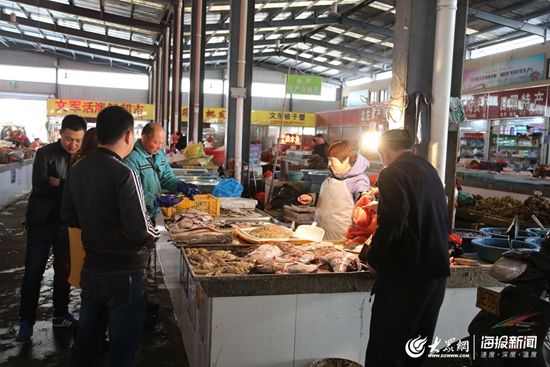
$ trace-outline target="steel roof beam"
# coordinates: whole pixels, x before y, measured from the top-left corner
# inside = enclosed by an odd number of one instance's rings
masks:
[[[325,26],[334,25],[341,25],[347,27],[359,28],[389,37],[393,37],[394,33],[392,30],[370,24],[349,18],[333,16],[321,18],[315,17],[300,19],[288,19],[276,21],[266,20],[253,23],[255,29],[262,28],[268,28],[295,27],[313,25]],[[214,31],[229,30],[229,23],[216,23],[214,24],[207,24],[206,31]],[[184,28],[184,32],[188,33],[192,30],[190,25],[186,25]]]
[[[254,64],[255,67],[278,72],[285,74],[288,74],[288,69],[287,67],[283,67],[277,66],[276,65],[264,62],[259,62],[255,61]],[[339,86],[341,87],[342,86],[342,82],[334,78],[320,75],[323,79],[323,82]],[[299,69],[298,70],[298,71],[303,72],[303,70]]]
[[[162,26],[156,23],[140,20],[103,12],[55,2],[46,0],[17,0],[16,3],[24,4],[41,8],[84,17],[103,21],[147,30],[159,33],[162,31]]]
[[[310,38],[303,39],[295,37],[296,38],[284,39],[279,39],[279,45],[288,44],[305,43],[319,46],[332,49],[343,53],[344,54],[364,59],[367,59],[390,65],[392,62],[391,58],[381,56],[374,53],[352,48],[326,42],[326,41],[317,40]],[[228,47],[228,43],[223,42],[219,43],[206,44],[206,49],[212,50],[215,49],[223,49]],[[261,40],[253,42],[255,46],[259,45],[266,46],[276,45],[277,40]]]
[[[90,63],[91,58],[97,64],[104,66],[110,66],[114,68],[117,68],[134,71],[140,73],[148,73],[148,67],[135,64],[112,62],[103,59],[97,58],[93,58],[92,55],[88,56],[84,56],[80,54],[74,54],[67,50],[62,50],[58,49],[54,51],[48,48],[44,48],[43,50],[46,54],[64,57],[69,59],[87,63]],[[28,46],[22,46],[24,44],[15,42],[13,40],[9,40],[15,43],[8,46],[9,50],[14,50],[26,52],[35,55],[37,54],[37,52],[29,49]],[[99,62],[103,60],[105,62]]]
[[[515,21],[525,21],[545,15],[547,15],[550,11],[550,7],[546,7],[520,17]],[[470,43],[476,36],[490,32],[501,28],[501,26],[494,26],[480,31],[467,37],[469,43],[468,46],[478,47],[477,44],[482,44],[489,41],[480,41],[474,43]],[[490,41],[494,43],[494,39]]]
[[[268,52],[266,53],[256,53],[253,55],[254,59],[277,57],[281,57],[286,58],[292,61],[297,61],[301,63],[307,63],[311,64],[315,66],[320,66],[325,67],[330,70],[330,69],[334,69],[343,72],[353,73],[357,75],[370,75],[370,73],[362,72],[358,72],[356,68],[348,68],[344,67],[321,62],[303,57],[284,53],[281,54],[277,52]],[[209,57],[204,60],[208,63],[223,63],[227,62],[227,56],[216,56],[214,57]],[[188,61],[183,64],[189,64]],[[317,73],[321,74],[324,72],[319,72]]]
[[[508,18],[473,8],[469,8],[468,11],[469,16],[473,16],[473,17],[503,26],[517,30],[522,31],[536,35],[542,37],[546,37],[546,29],[542,27],[519,21]]]
[[[61,34],[74,36],[106,43],[114,45],[128,47],[133,49],[151,52],[155,52],[157,48],[153,45],[150,45],[135,41],[118,38],[85,31],[57,25],[24,18],[17,18],[17,23],[21,25],[27,26],[59,33]],[[0,21],[10,22],[10,16],[4,13],[0,13]]]
[[[71,44],[66,44],[61,42],[29,36],[0,30],[0,37],[3,37],[15,40],[22,40],[27,42],[39,44],[56,48],[63,49],[106,58],[119,60],[125,62],[151,66],[152,64],[151,60],[146,60],[130,56],[114,54],[106,51],[98,50]]]
[[[370,60],[372,60],[389,65],[392,64],[392,59],[386,57],[380,56],[373,52],[364,51],[357,49],[341,46],[337,44],[333,44],[325,41],[317,40],[311,38],[307,38],[304,42],[311,44],[341,52],[348,55]]]

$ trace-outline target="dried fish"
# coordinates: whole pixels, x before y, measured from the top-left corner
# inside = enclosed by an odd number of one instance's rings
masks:
[[[276,225],[265,225],[267,226],[262,226],[254,229],[248,232],[252,236],[259,238],[276,239],[288,238],[292,236],[292,232],[288,228]]]

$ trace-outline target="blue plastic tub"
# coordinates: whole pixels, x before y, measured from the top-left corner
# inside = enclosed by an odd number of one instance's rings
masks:
[[[539,227],[535,227],[537,228],[529,228],[528,227],[527,232],[534,236],[544,237],[546,234],[550,229],[550,228],[547,228],[543,229]]]
[[[540,247],[541,243],[542,243],[543,239],[542,237],[530,237],[526,239],[525,242],[529,243],[534,244]]]
[[[466,252],[475,252],[475,249],[472,244],[472,240],[476,238],[484,237],[488,237],[488,235],[483,234],[476,230],[460,228],[453,228],[452,232],[462,238],[462,249]]]
[[[489,263],[494,263],[501,257],[503,253],[509,251],[509,247],[508,240],[503,238],[477,238],[471,241],[478,254],[481,259]],[[512,242],[513,249],[529,249],[538,250],[540,247],[534,244],[528,242],[516,240]]]
[[[507,238],[507,234],[506,233],[508,229],[509,228],[493,227],[485,227],[480,229],[480,233],[495,238]],[[532,234],[531,234],[525,230],[519,230],[517,239],[520,240],[524,240],[525,238],[532,237]]]
[[[330,172],[327,170],[318,170],[320,171],[309,172],[308,176],[309,178],[309,180],[311,180],[313,184],[322,184],[323,182],[329,174]]]

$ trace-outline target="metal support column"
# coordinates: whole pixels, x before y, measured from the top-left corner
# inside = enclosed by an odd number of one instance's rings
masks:
[[[454,39],[452,70],[451,91],[450,93],[451,97],[461,97],[463,68],[465,48],[466,32],[469,0],[459,0],[457,4]],[[445,179],[445,187],[448,200],[449,222],[451,228],[454,224],[454,194],[456,178],[457,150],[459,142],[459,130],[458,126],[454,127],[450,126],[448,134],[447,155]]]
[[[206,0],[192,0],[191,37],[190,85],[189,102],[188,140],[196,142],[202,141],[204,97],[203,86],[205,67],[204,58],[204,54],[206,38]]]
[[[158,46],[157,53],[155,63],[156,80],[155,89],[156,90],[155,97],[155,122],[161,123],[162,119],[162,102],[163,98],[162,94],[163,90],[162,88],[164,79],[163,78],[163,47]]]
[[[396,19],[392,69],[393,73],[391,85],[390,129],[403,127],[409,130],[412,134],[416,136],[416,104],[413,95],[420,92],[429,97],[432,90],[432,78],[435,32],[436,8],[436,0],[411,1],[407,0],[397,0],[396,7]],[[427,158],[428,141],[416,145],[416,153]],[[429,113],[422,122],[429,132]]]
[[[183,28],[183,0],[178,0],[175,10],[175,14],[173,26],[174,31],[173,38],[172,72],[172,90],[170,130],[169,135],[181,130],[181,110],[180,106],[181,94],[181,82],[182,74],[181,69],[182,51],[181,44],[182,46]]]
[[[228,81],[229,85],[229,92],[227,98],[227,118],[225,142],[226,146],[226,167],[239,182],[241,179],[241,166],[243,161],[247,162],[249,158],[251,102],[251,90],[253,67],[252,57],[253,47],[253,28],[255,0],[245,1],[231,0],[230,32]]]
[[[164,34],[163,61],[163,75],[164,79],[163,83],[162,104],[162,114],[161,123],[165,130],[168,130],[169,114],[169,100],[170,78],[170,43],[171,39],[170,32],[170,27],[166,26]]]

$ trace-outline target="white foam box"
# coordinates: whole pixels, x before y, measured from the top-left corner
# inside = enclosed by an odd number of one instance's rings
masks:
[[[221,207],[223,209],[252,209],[256,208],[257,202],[258,201],[254,199],[244,198],[228,198],[220,197]]]

